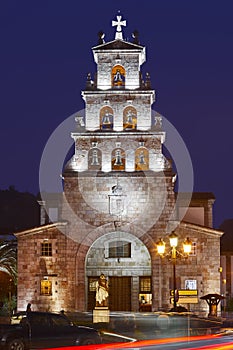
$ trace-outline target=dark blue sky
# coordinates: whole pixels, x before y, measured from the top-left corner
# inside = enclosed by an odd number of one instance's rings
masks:
[[[186,144],[193,162],[195,182],[194,191],[213,192],[216,196],[214,226],[218,227],[224,219],[233,218],[233,161],[232,157],[233,139],[233,1],[229,0],[218,1],[212,0],[146,0],[142,1],[122,0],[116,1],[40,0],[7,0],[0,3],[0,61],[1,65],[0,92],[1,135],[0,139],[1,163],[0,189],[5,189],[14,184],[17,190],[37,193],[38,189],[38,174],[40,159],[45,144],[50,135],[63,120],[84,107],[80,92],[85,86],[87,72],[95,73],[91,47],[97,45],[97,33],[103,29],[106,41],[113,40],[115,31],[111,26],[111,22],[115,17],[119,8],[128,25],[124,30],[124,38],[131,40],[131,33],[136,29],[140,32],[140,44],[147,46],[147,61],[144,65],[143,72],[150,72],[152,84],[157,93],[157,101],[152,107],[163,115],[176,127]]]

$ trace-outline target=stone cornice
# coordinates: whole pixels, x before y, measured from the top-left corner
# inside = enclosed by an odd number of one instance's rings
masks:
[[[104,95],[102,94],[109,95],[117,95],[119,96],[121,94],[127,97],[129,100],[132,99],[133,95],[154,95],[155,93],[155,91],[153,89],[149,90],[144,90],[139,88],[134,90],[130,89],[124,89],[118,90],[114,89],[100,90],[82,90],[81,93],[82,96],[87,95],[95,96],[96,95]],[[129,96],[126,95],[129,94]]]
[[[71,135],[73,138],[78,137],[90,138],[91,137],[98,137],[106,139],[107,138],[117,138],[121,136],[129,138],[133,138],[137,137],[141,138],[142,136],[146,139],[150,139],[152,135],[157,137],[160,136],[164,141],[165,133],[166,132],[160,131],[151,131],[151,129],[146,131],[142,130],[134,131],[123,131],[125,130],[119,131],[104,131],[100,130],[90,131],[89,130],[78,132],[80,131],[72,132]]]
[[[206,227],[199,225],[186,222],[182,221],[179,226],[181,228],[189,229],[200,232],[201,233],[208,234],[208,235],[221,237],[224,233],[224,231],[218,230],[210,227]]]
[[[55,228],[59,229],[59,227],[63,227],[67,225],[67,222],[63,221],[65,222],[60,222],[48,224],[36,227],[22,231],[14,233],[14,234],[17,238],[19,237],[23,237],[25,236],[37,234],[43,231],[50,230]]]

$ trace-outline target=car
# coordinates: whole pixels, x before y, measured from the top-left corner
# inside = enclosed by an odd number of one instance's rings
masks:
[[[66,315],[47,312],[41,312],[33,311],[29,313],[16,315],[16,318],[21,318],[20,324],[0,325],[0,349],[9,350],[16,350],[35,349],[82,345],[97,344],[102,342],[101,335],[97,329],[90,327],[74,325]]]

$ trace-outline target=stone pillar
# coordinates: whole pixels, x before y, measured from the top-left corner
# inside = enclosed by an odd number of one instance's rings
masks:
[[[139,310],[139,298],[138,300],[139,292],[139,276],[134,276],[132,277],[131,292],[131,310],[134,312],[138,312]]]

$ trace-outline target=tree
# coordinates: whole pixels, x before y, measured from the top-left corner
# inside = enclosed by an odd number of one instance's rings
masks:
[[[4,272],[10,275],[14,283],[15,284],[16,284],[17,278],[17,244],[16,240],[12,240],[10,241],[6,241],[0,242],[0,271]]]
[[[0,230],[1,234],[10,234],[14,232],[25,230],[30,228],[35,227],[40,225],[40,206],[38,202],[38,198],[34,195],[30,193],[26,192],[20,192],[15,189],[13,185],[11,185],[8,190],[0,190],[0,211],[1,215],[0,226]]]

